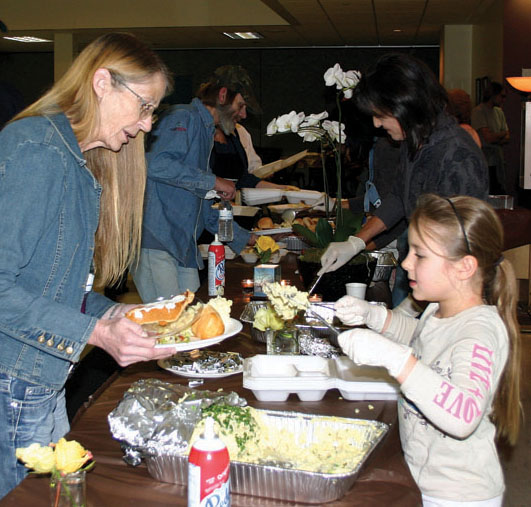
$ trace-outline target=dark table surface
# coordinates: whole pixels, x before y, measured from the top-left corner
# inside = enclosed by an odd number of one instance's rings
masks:
[[[96,466],[87,476],[87,498],[89,506],[148,506],[187,505],[186,487],[156,481],[149,474],[144,464],[134,468],[124,463],[119,443],[112,439],[106,417],[116,406],[132,382],[145,378],[155,378],[174,383],[187,384],[189,379],[178,376],[159,368],[155,362],[133,365],[113,375],[92,398],[89,404],[79,411],[66,438],[77,440],[94,454]],[[421,504],[420,493],[410,474],[402,453],[398,434],[396,401],[346,401],[335,389],[328,391],[323,400],[314,402],[302,402],[293,394],[284,402],[259,402],[249,390],[243,388],[241,374],[218,379],[206,379],[200,389],[234,391],[247,399],[250,405],[257,408],[379,420],[391,425],[388,433],[364,465],[354,485],[344,498],[326,505],[335,506],[417,506]],[[30,476],[0,502],[1,506],[49,505],[48,477]],[[237,319],[249,299],[241,294],[240,281],[244,278],[252,278],[252,266],[238,261],[227,261],[227,280],[226,297],[234,301],[232,317]],[[244,324],[243,332],[209,349],[223,351],[236,351],[247,357],[265,353],[265,344],[251,340],[249,324]],[[274,500],[232,494],[232,506],[254,506],[295,505]],[[294,254],[289,254],[282,262],[282,277],[289,279],[296,285],[301,284],[295,272]],[[199,290],[199,295],[206,300],[206,286]]]

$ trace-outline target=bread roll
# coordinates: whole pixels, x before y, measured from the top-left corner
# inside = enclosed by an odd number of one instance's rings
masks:
[[[225,326],[222,319],[216,310],[210,306],[206,305],[203,309],[200,317],[192,326],[192,331],[195,336],[203,340],[215,337],[223,334],[225,330]]]
[[[141,324],[148,324],[157,323],[161,325],[177,320],[185,309],[193,300],[196,295],[188,289],[184,294],[176,296],[174,298],[137,307],[131,310],[124,315],[134,322]]]
[[[262,218],[258,220],[257,226],[258,228],[263,230],[268,229],[272,229],[274,226],[272,219],[268,217],[262,217]]]

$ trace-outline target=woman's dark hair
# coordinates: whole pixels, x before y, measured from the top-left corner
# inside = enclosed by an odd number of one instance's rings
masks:
[[[363,112],[372,116],[387,115],[395,117],[404,131],[410,157],[413,158],[420,147],[430,136],[435,125],[438,115],[446,109],[448,100],[446,91],[439,83],[436,77],[426,64],[415,58],[408,55],[396,53],[382,55],[376,62],[362,77],[354,93],[354,100],[358,108]]]

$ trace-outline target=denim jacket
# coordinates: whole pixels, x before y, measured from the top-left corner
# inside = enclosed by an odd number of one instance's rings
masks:
[[[205,199],[206,192],[214,188],[215,180],[209,165],[209,158],[213,147],[215,126],[212,115],[199,99],[195,98],[191,104],[174,106],[165,112],[156,124],[151,136],[147,152],[148,172],[144,215],[142,247],[168,251],[181,266],[191,268],[203,268],[203,262],[197,247],[197,240],[204,229],[216,234],[219,212],[211,207],[213,201]],[[229,244],[235,252],[240,252],[248,242],[250,233],[234,223],[234,241]]]
[[[93,257],[95,233],[98,223],[101,188],[86,165],[75,136],[65,115],[59,114],[51,117],[34,117],[22,119],[7,125],[0,133],[0,271],[0,372],[59,391],[64,385],[71,365],[78,360],[99,317],[114,303],[98,293],[88,292],[85,314],[80,312]]]

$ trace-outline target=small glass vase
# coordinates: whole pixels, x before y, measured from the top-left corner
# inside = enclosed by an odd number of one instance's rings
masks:
[[[83,470],[76,472],[70,473],[63,476],[53,475],[50,480],[50,501],[52,507],[86,507],[86,472]]]
[[[279,330],[266,330],[267,346],[267,355],[295,355],[299,354],[298,330],[295,325],[287,324],[285,327]]]

